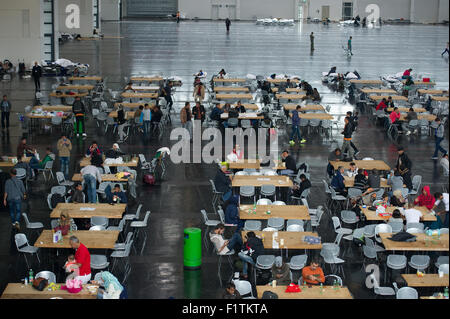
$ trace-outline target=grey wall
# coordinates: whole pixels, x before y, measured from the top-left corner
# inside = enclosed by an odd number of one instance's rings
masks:
[[[0,8],[0,44],[0,59],[9,59],[15,65],[19,64],[17,59],[24,60],[28,66],[34,61],[39,61],[42,59],[41,32],[41,4],[40,0],[16,0],[12,1],[2,1]]]
[[[439,3],[439,13],[438,22],[447,21],[449,21],[449,0],[440,0]]]
[[[101,16],[101,20],[110,21],[115,21],[120,20],[119,13],[119,0],[101,0],[100,6]]]
[[[275,18],[292,19],[296,18],[297,14],[296,7],[296,0],[280,0],[276,1],[270,0],[240,0],[240,20],[253,20],[255,16],[258,18],[272,17]]]
[[[408,20],[410,19],[410,4],[411,0],[397,0],[393,1],[379,0],[358,0],[354,2],[354,10],[355,16],[359,14],[360,18],[367,17],[370,13],[365,13],[365,8],[370,4],[375,4],[379,6],[380,10],[380,15],[383,20],[390,19],[400,19],[402,18]],[[355,3],[356,5],[356,11],[355,8]]]
[[[59,31],[63,33],[69,33],[71,34],[75,33],[79,34],[83,37],[87,37],[92,36],[94,27],[93,20],[94,22],[93,13],[93,0],[58,0],[58,10],[59,20],[58,18],[59,26]],[[80,10],[80,28],[76,29],[74,28],[70,29],[66,27],[66,19],[68,15],[65,11],[66,7],[70,4],[75,4],[79,6]]]

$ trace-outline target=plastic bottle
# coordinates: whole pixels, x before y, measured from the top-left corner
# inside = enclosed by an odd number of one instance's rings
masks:
[[[28,279],[26,276],[24,279],[24,285],[28,285]]]
[[[324,284],[320,283],[320,294],[323,294],[323,285]]]
[[[448,287],[445,287],[444,292],[444,297],[447,298],[449,297],[448,291]]]
[[[29,274],[29,284],[32,285],[34,277],[33,275],[33,271],[34,270],[30,269]]]
[[[336,290],[337,290],[337,280],[334,280],[333,285],[333,289]]]

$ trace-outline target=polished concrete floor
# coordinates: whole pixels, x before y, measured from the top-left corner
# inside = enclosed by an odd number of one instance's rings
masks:
[[[161,73],[165,76],[180,76],[185,84],[176,90],[174,108],[178,110],[187,101],[192,101],[192,74],[200,69],[208,73],[208,78],[223,67],[232,76],[244,76],[248,73],[266,75],[274,73],[286,73],[300,76],[317,88],[323,97],[322,104],[329,105],[341,128],[345,112],[354,108],[342,94],[334,92],[321,84],[320,75],[334,65],[341,72],[356,70],[366,79],[375,79],[382,75],[395,73],[411,67],[418,73],[430,76],[436,82],[438,88],[449,88],[448,58],[440,56],[450,33],[447,26],[383,26],[379,29],[367,29],[341,28],[336,25],[303,24],[292,27],[271,27],[257,26],[252,23],[234,23],[228,36],[222,22],[184,22],[138,21],[132,20],[119,23],[103,23],[102,30],[106,36],[118,36],[122,38],[74,42],[68,42],[60,47],[60,56],[75,61],[90,64],[90,73],[106,76],[107,87],[117,90],[124,86],[124,77]],[[148,238],[143,254],[130,256],[132,271],[126,284],[131,298],[219,298],[222,292],[217,276],[217,257],[204,249],[201,272],[183,272],[183,228],[191,226],[201,227],[200,208],[212,212],[209,179],[214,177],[214,165],[198,164],[183,164],[175,165],[170,163],[165,181],[152,187],[139,187],[137,200],[131,202],[131,211],[140,203],[144,204],[144,211],[151,210]],[[328,155],[342,140],[338,130],[334,130],[334,138],[327,138],[316,134],[306,137],[307,143],[303,146],[290,149],[298,161],[305,161],[311,164],[313,189],[310,206],[322,205],[325,199],[321,182],[324,175]],[[436,162],[430,159],[435,146],[431,137],[399,137],[414,164],[413,174],[423,175],[423,185],[431,185],[434,192],[440,190],[449,183]],[[395,144],[365,116],[361,116],[359,128],[354,137],[354,142],[360,149],[361,157],[368,156],[383,160],[392,166],[396,159]],[[26,267],[23,258],[17,258],[7,211],[3,210],[0,216],[0,274],[0,292],[10,282],[16,282],[25,276]],[[32,104],[34,93],[33,81],[15,78],[12,82],[0,82],[0,93],[9,95],[14,112],[23,112],[24,106]],[[364,286],[365,275],[361,268],[361,256],[355,253],[345,257],[345,283],[356,298],[370,298],[374,295]],[[44,183],[41,175],[39,181],[31,184],[28,212],[32,221],[41,221],[49,228],[49,211],[45,199],[52,183]],[[79,170],[77,163],[92,140],[96,139],[105,150],[117,139],[97,129],[93,120],[88,120],[87,140],[74,140],[71,163],[71,174]],[[149,159],[160,146],[169,146],[173,144],[166,135],[161,141],[135,138],[123,144],[122,149],[130,153],[144,153]],[[10,133],[3,133],[1,141],[1,154],[13,155],[22,132],[16,114],[12,113]],[[29,143],[36,146],[42,154],[48,145],[56,148],[56,137],[49,134],[34,134],[29,136]],[[319,232],[325,242],[334,241],[330,217],[324,217]],[[353,57],[348,59],[341,48],[349,35],[353,36]],[[48,93],[56,78],[44,78],[42,82],[42,91]],[[311,55],[309,49],[309,35],[312,30],[315,35],[315,51]],[[280,148],[287,147],[286,131],[281,129],[279,142]],[[59,265],[45,263],[39,267],[34,265],[34,270],[48,269]],[[172,116],[173,127],[180,126],[178,113]],[[448,149],[448,130],[443,146]],[[224,263],[224,278],[228,269]]]

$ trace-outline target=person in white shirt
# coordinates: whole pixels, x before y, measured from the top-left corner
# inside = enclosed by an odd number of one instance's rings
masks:
[[[243,243],[241,236],[239,232],[235,232],[232,237],[228,240],[224,239],[223,235],[225,228],[224,224],[219,223],[210,234],[210,241],[214,244],[217,251],[219,255],[223,255],[227,254],[230,250],[240,251],[241,247],[242,247]]]
[[[353,162],[352,161],[349,165],[349,170],[348,170],[344,173],[349,177],[353,177],[357,175],[358,171],[358,169],[355,163]]]
[[[443,155],[440,161],[440,165],[444,168],[444,172],[449,172],[449,166],[448,153]]]
[[[421,211],[414,208],[414,204],[412,202],[408,204],[408,209],[405,210],[401,210],[402,215],[404,215],[406,220],[406,224],[411,223],[419,223],[423,216],[422,212]]]
[[[436,214],[437,216],[437,227],[440,228],[448,228],[449,226],[448,213],[449,215],[449,193],[445,193],[435,192],[434,196],[436,200],[432,209]],[[445,211],[441,208],[439,208],[443,206],[445,206]]]
[[[92,165],[89,165],[81,169],[81,174],[85,183],[87,186],[87,190],[89,203],[96,203],[97,196],[96,195],[96,184],[97,180],[100,184],[102,180],[101,175],[97,167]]]

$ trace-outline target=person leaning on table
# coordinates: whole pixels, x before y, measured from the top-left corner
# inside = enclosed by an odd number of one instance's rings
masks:
[[[91,269],[90,265],[91,259],[90,253],[84,244],[80,243],[79,239],[75,236],[71,236],[69,240],[70,247],[76,250],[75,255],[76,264],[78,265],[79,269],[79,275],[75,279],[81,280],[82,284],[86,284],[90,281],[91,277]]]
[[[310,266],[304,267],[302,270],[302,278],[305,283],[312,285],[318,285],[325,282],[325,277],[322,269],[319,265],[319,263],[317,259],[312,259]]]

